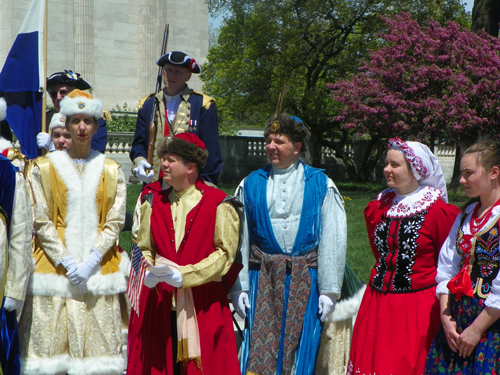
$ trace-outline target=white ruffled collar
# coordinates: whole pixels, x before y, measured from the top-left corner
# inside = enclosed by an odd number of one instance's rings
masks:
[[[390,206],[386,214],[387,217],[399,218],[408,217],[422,212],[428,209],[433,203],[439,199],[442,193],[440,190],[429,186],[421,186],[410,194],[402,195],[397,195],[394,188],[384,190],[378,195],[377,200],[381,202],[386,201],[385,203]]]

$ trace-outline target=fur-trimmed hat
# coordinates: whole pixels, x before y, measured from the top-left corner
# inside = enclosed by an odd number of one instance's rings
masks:
[[[52,132],[53,129],[57,127],[65,127],[66,118],[60,113],[56,113],[52,115],[51,121],[49,127],[49,133]]]
[[[63,85],[67,85],[75,88],[81,90],[87,90],[91,88],[90,84],[82,78],[81,78],[79,73],[75,73],[70,70],[65,70],[62,72],[58,72],[54,73],[47,78],[47,88],[50,88],[50,86],[59,85],[59,84]]]
[[[188,69],[192,73],[196,74],[201,73],[201,68],[195,60],[183,52],[177,51],[173,51],[164,55],[157,61],[157,65],[162,67],[167,64],[175,65],[177,66],[181,66]]]
[[[307,147],[310,136],[310,132],[304,125],[302,121],[298,117],[292,116],[286,113],[282,113],[278,116],[274,115],[267,120],[264,132],[264,137],[267,138],[271,134],[283,134],[287,136],[292,143],[300,142],[302,145],[301,152],[307,151]]]
[[[87,92],[75,89],[62,99],[60,103],[60,113],[67,118],[75,114],[85,114],[94,117],[96,120],[102,117],[102,113],[103,107],[101,100],[95,98]]]
[[[158,150],[158,155],[161,159],[165,154],[169,153],[177,155],[183,158],[187,163],[195,163],[199,172],[204,166],[205,166],[208,154],[208,152],[205,148],[205,144],[199,137],[194,134],[186,132],[177,134],[171,141],[165,138]]]
[[[0,121],[3,121],[6,117],[7,104],[4,98],[0,98]]]

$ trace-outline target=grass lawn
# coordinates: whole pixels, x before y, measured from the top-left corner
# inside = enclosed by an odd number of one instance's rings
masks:
[[[345,207],[347,218],[348,233],[347,246],[347,261],[358,277],[365,282],[367,282],[371,269],[375,262],[368,241],[363,213],[365,208],[369,201],[375,199],[378,193],[386,186],[382,184],[361,184],[339,183],[338,187],[345,201]],[[128,185],[127,190],[127,211],[133,211],[142,186],[143,185]],[[125,251],[129,251],[131,239],[131,232],[123,232],[120,236],[120,244]],[[468,198],[457,194],[450,193],[450,203],[460,206]],[[219,187],[228,194],[233,195],[238,183],[237,181],[233,184],[224,184]]]

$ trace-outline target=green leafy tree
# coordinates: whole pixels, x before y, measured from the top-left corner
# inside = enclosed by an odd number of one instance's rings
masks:
[[[342,123],[334,118],[339,114],[339,106],[330,96],[326,84],[334,82],[354,71],[369,49],[373,49],[385,42],[377,34],[386,28],[378,15],[395,13],[407,8],[421,16],[424,24],[430,15],[436,18],[453,18],[462,23],[466,22],[467,16],[459,0],[412,1],[408,0],[398,1],[388,0],[384,2],[368,0],[353,1],[343,0],[278,0],[274,1],[262,0],[213,0],[208,3],[212,13],[229,12],[220,31],[218,41],[211,47],[202,77],[205,82],[204,91],[217,98],[221,128],[231,124],[262,124],[275,110],[278,95],[286,85],[288,89],[282,109],[301,118],[311,131],[311,148],[314,166],[321,163],[321,145],[335,149],[337,157],[343,158],[350,175],[355,175],[355,168],[351,159],[344,152],[343,144],[353,133],[342,127]],[[329,142],[332,137],[340,138],[340,143]]]

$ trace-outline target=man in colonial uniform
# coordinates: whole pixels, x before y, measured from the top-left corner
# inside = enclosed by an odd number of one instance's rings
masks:
[[[240,220],[236,207],[240,205],[220,190],[207,185],[199,176],[207,157],[204,143],[195,135],[186,132],[176,135],[171,141],[165,140],[160,144],[158,155],[163,173],[163,179],[145,186],[136,206],[133,232],[137,239],[137,245],[150,264],[156,267],[168,265],[172,270],[158,275],[151,267],[142,286],[138,313],[131,312],[128,347],[129,356],[127,374],[132,375],[167,374],[202,375],[240,375],[232,318],[227,298],[227,294],[237,276],[239,268],[234,262],[239,244]]]
[[[247,221],[245,236],[241,250],[245,269],[240,273],[239,282],[233,290],[232,301],[239,315],[247,318],[241,355],[241,369],[243,374],[285,374],[312,375],[315,371],[315,363],[320,343],[322,324],[333,312],[337,301],[341,296],[345,263],[346,241],[346,220],[342,198],[333,182],[320,170],[309,166],[300,159],[300,153],[306,150],[309,132],[299,119],[285,114],[270,117],[265,127],[266,151],[270,164],[246,177],[239,186],[237,195],[245,207]]]
[[[19,342],[17,324],[17,316],[23,305],[32,264],[31,259],[32,215],[27,185],[22,175],[10,160],[1,153],[0,158],[0,300],[2,304],[0,311],[0,373],[16,375],[20,373],[19,348]],[[6,105],[4,100],[0,97],[0,121],[4,120],[6,113]]]
[[[206,164],[201,173],[203,179],[216,184],[222,163],[218,132],[217,111],[214,99],[204,94],[199,93],[190,89],[187,84],[192,74],[201,73],[201,69],[194,59],[182,52],[174,51],[166,54],[157,61],[157,65],[162,67],[162,75],[165,88],[156,95],[152,94],[140,101],[135,133],[130,155],[133,165],[133,173],[141,181],[147,183],[158,180],[160,173],[160,161],[157,155],[153,151],[153,168],[146,160],[149,141],[149,126],[155,100],[157,104],[155,151],[164,137],[172,137],[176,134],[183,132],[195,133],[204,143],[209,153]]]

